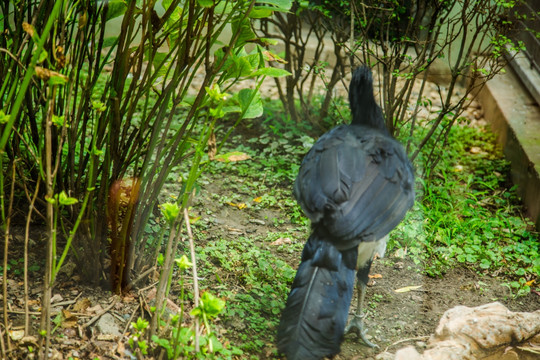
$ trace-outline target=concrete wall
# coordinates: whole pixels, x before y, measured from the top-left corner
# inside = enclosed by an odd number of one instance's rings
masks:
[[[487,84],[479,94],[478,98],[483,107],[485,119],[490,123],[493,130],[497,135],[498,141],[503,148],[505,156],[511,163],[511,173],[514,184],[518,185],[518,192],[522,198],[528,215],[536,223],[536,228],[540,230],[540,108],[513,71],[507,67],[507,73],[497,76]]]

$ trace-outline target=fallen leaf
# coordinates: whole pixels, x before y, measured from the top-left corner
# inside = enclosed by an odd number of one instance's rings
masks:
[[[77,326],[78,320],[77,316],[73,315],[70,311],[62,309],[62,313],[64,320],[62,323],[62,327],[65,328],[72,328]]]
[[[246,160],[252,158],[247,154],[242,152],[236,151],[232,152],[218,155],[215,156],[215,160],[223,162],[234,162]]]
[[[418,289],[422,287],[422,285],[417,285],[419,286],[409,286],[401,288],[394,290],[397,293],[403,293],[413,291]]]
[[[279,238],[271,243],[270,244],[270,245],[277,246],[285,244],[289,244],[293,242],[292,241],[290,238],[286,237],[287,238]]]
[[[9,333],[10,337],[13,341],[17,341],[21,340],[24,336],[25,333],[24,330],[9,330]]]
[[[79,300],[74,304],[73,309],[76,312],[82,312],[89,308],[91,304],[90,300],[88,298],[84,298]]]
[[[27,346],[31,345],[33,346],[37,346],[38,342],[38,340],[36,337],[32,336],[26,336],[22,338],[20,342],[20,345]]]
[[[371,275],[368,275],[369,278],[376,279],[383,278],[382,274],[375,274]]]
[[[229,202],[225,203],[231,206],[236,207],[241,210],[245,208],[246,208],[246,204],[244,203],[238,203],[238,204],[231,202]]]

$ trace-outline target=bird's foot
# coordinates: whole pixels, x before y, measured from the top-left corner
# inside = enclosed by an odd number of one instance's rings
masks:
[[[347,325],[345,329],[345,333],[354,332],[358,335],[363,342],[369,347],[374,348],[378,348],[379,346],[373,343],[369,340],[367,339],[366,334],[367,329],[364,329],[363,322],[364,315],[356,315],[356,313]]]

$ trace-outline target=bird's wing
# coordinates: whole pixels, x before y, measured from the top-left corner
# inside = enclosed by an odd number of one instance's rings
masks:
[[[314,224],[322,224],[332,236],[338,248],[345,249],[364,241],[374,241],[387,235],[403,218],[406,212],[414,203],[414,180],[412,167],[402,147],[396,140],[374,129],[355,126],[342,125],[329,132],[319,139],[304,159],[295,183],[294,194],[306,214]]]

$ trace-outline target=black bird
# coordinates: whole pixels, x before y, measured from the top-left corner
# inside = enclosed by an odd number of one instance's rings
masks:
[[[360,289],[357,312],[349,326],[358,330],[362,338],[368,345],[373,346],[364,336],[361,311],[369,272],[374,255],[378,252],[382,256],[386,246],[387,235],[403,218],[414,202],[414,180],[413,169],[402,146],[388,133],[382,112],[373,95],[373,82],[370,69],[364,66],[355,70],[349,88],[349,99],[352,116],[351,125],[341,125],[322,135],[304,158],[294,185],[294,195],[312,224],[312,232],[303,250],[300,264],[279,325],[277,337],[278,348],[289,360],[302,359],[319,359],[339,353],[348,315],[356,272]]]

